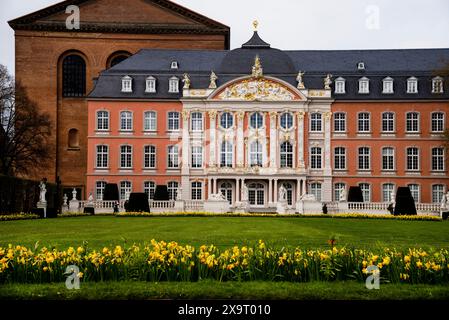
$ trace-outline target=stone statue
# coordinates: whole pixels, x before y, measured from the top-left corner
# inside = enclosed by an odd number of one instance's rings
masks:
[[[209,200],[218,201],[226,201],[226,199],[224,195],[222,194],[224,193],[218,192],[220,193],[212,194],[210,195]]]
[[[331,81],[332,76],[331,74],[327,74],[326,78],[324,78],[324,89],[329,90],[331,89],[330,85],[332,84],[332,79]]]
[[[395,203],[395,194],[394,190],[392,190],[390,195],[391,201],[389,202],[394,203]]]
[[[285,185],[281,185],[279,189],[279,201],[285,201],[287,200],[286,195],[287,197],[287,191],[285,187],[283,186]]]
[[[184,84],[183,89],[189,89],[190,87],[190,79],[188,74],[186,73],[182,76],[184,77],[182,81]]]
[[[256,55],[254,67],[253,65],[252,70],[252,76],[255,78],[259,78],[263,76],[263,69],[261,64],[260,59],[258,55]]]
[[[93,203],[93,199],[94,200],[92,192],[91,191],[88,198],[88,202],[91,203]]]
[[[64,194],[63,199],[63,204],[64,206],[68,206],[68,201],[67,203],[68,199],[68,198],[67,194]]]
[[[41,181],[39,186],[40,188],[40,195],[39,202],[44,203],[46,203],[46,191],[47,193],[45,182],[43,181]]]
[[[306,72],[300,71],[298,74],[296,79],[298,83],[297,88],[300,89],[305,89],[305,86],[303,81],[303,77],[305,73]]]
[[[447,195],[443,194],[442,196],[441,205],[441,209],[444,210],[446,209],[447,204],[449,200],[449,191]]]
[[[217,87],[216,81],[218,78],[216,74],[212,71],[210,75],[210,80],[209,89],[216,89]]]
[[[242,189],[242,201],[248,201],[249,197],[248,196],[249,191],[247,186],[245,185],[247,184],[243,184]]]
[[[72,192],[72,201],[76,201],[77,200],[76,195],[77,197],[77,192],[75,188],[74,188]]]
[[[346,190],[344,187],[340,192],[339,198],[339,202],[345,202],[346,200]]]
[[[182,188],[180,187],[178,187],[176,191],[176,194],[175,201],[179,201],[182,200]]]

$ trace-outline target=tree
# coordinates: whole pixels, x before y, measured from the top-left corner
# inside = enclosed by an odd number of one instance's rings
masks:
[[[35,102],[31,101],[28,96],[25,89],[19,82],[15,83],[14,79],[8,72],[5,66],[0,65],[0,116],[1,120],[0,141],[0,174],[12,176],[25,175],[38,172],[38,170],[46,168],[48,162],[51,158],[51,153],[52,149],[48,140],[51,135],[51,122],[49,113],[40,113]]]

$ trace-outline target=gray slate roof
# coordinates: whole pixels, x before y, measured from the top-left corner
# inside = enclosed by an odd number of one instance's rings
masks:
[[[332,74],[334,81],[338,76],[346,79],[346,94],[332,96],[336,99],[351,100],[384,100],[449,99],[449,49],[412,49],[390,50],[331,50],[285,51],[272,48],[255,33],[251,39],[240,48],[229,51],[143,49],[119,64],[102,72],[89,98],[122,99],[179,99],[182,94],[168,93],[168,79],[176,75],[181,81],[183,73],[188,73],[191,80],[191,88],[207,88],[210,72],[214,71],[218,75],[217,85],[219,86],[237,77],[249,75],[256,55],[259,55],[265,74],[280,78],[296,86],[296,76],[299,70],[305,71],[304,82],[308,89],[323,89],[323,79],[328,73]],[[431,79],[438,75],[444,77],[445,83],[444,94],[431,94]],[[419,93],[415,95],[406,93],[406,79],[412,76],[418,78]],[[382,94],[382,79],[388,76],[394,79],[394,94],[389,95]],[[126,75],[133,77],[133,93],[121,93],[121,78]],[[151,75],[157,79],[157,93],[145,93],[145,78]],[[370,94],[358,94],[358,80],[362,77],[370,78]],[[357,62],[365,62],[365,70],[361,71],[357,69]],[[178,61],[179,69],[171,70],[171,61]]]

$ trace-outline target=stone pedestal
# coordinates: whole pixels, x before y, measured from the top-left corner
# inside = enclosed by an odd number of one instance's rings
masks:
[[[349,209],[348,202],[346,201],[340,201],[338,205],[338,213],[349,213]]]
[[[174,208],[175,212],[184,212],[185,208],[185,205],[183,200],[177,200],[176,199]]]
[[[72,212],[78,212],[79,208],[79,201],[77,200],[70,200],[69,205],[69,211]]]
[[[321,202],[317,201],[316,200],[315,196],[310,194],[305,194],[296,204],[296,211],[302,214],[321,214],[322,212],[322,206]]]
[[[276,206],[278,215],[279,214],[286,214],[287,212],[288,202],[285,200],[280,200],[282,201],[277,202],[277,206]]]
[[[248,213],[249,211],[249,203],[250,202],[246,201],[235,202],[235,207],[234,212],[237,213]]]
[[[48,217],[46,216],[47,202],[45,202],[39,201],[37,204],[37,208],[39,209],[43,209],[44,211],[44,218]]]
[[[230,205],[228,201],[226,200],[208,200],[204,202],[204,208],[205,212],[216,213],[226,213],[230,212]]]

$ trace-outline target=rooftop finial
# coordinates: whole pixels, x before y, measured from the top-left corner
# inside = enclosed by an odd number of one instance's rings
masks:
[[[259,23],[258,20],[254,20],[253,23],[254,31],[256,32],[258,28]]]

